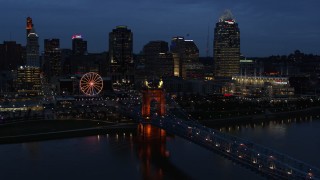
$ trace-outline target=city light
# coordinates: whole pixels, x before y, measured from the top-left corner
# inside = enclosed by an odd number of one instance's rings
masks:
[[[78,34],[76,34],[72,36],[72,39],[82,39],[83,38],[82,35]]]

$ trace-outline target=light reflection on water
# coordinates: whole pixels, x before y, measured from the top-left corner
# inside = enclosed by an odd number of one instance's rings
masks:
[[[224,127],[220,128],[222,132],[230,133],[237,136],[244,138],[286,154],[320,168],[320,156],[318,152],[320,148],[320,130],[320,122],[319,117],[308,116],[306,117],[301,117],[289,118],[281,120],[251,124],[247,124],[238,126]]]
[[[205,179],[212,177],[219,179],[234,179],[240,177],[250,177],[258,180],[260,176],[212,152],[177,137],[167,136],[164,131],[149,126],[141,128],[145,130],[135,134],[101,135],[68,139],[64,139],[18,144],[0,145],[0,155],[1,161],[7,163],[0,163],[1,175],[1,179],[103,179]],[[229,173],[231,170],[234,174]]]
[[[0,145],[0,157],[1,161],[6,163],[0,163],[1,175],[1,179],[105,179],[209,179],[238,179],[261,179],[262,177],[239,165],[214,153],[194,144],[177,137],[168,136],[164,138],[165,132],[149,127],[140,127],[139,133],[129,134],[131,133],[113,135],[109,134],[77,138],[25,143],[20,144]],[[320,138],[320,121],[313,120],[306,122],[287,123],[287,119],[279,122],[261,123],[235,126],[231,126],[226,128],[221,128],[221,131],[229,133],[246,138],[258,143],[282,152],[284,152],[299,159],[320,167],[318,151],[320,148]]]

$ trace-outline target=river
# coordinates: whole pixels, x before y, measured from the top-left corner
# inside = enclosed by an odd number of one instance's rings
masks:
[[[151,135],[147,140],[142,141],[138,134],[134,133],[130,134],[126,134],[110,135],[108,134],[93,136],[53,140],[15,144],[0,145],[0,157],[1,161],[0,165],[1,179],[108,179],[264,179],[263,177],[250,170],[223,157],[178,137],[168,136],[163,139]],[[282,152],[320,168],[320,121],[307,119],[300,122],[297,117],[296,121],[293,119],[275,122],[236,126],[221,128],[222,131],[242,137]]]

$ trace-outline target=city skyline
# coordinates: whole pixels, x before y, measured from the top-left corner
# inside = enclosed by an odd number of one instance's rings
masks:
[[[7,163],[0,164],[2,179],[114,179],[306,179],[320,179],[320,165],[319,156],[320,134],[320,51],[318,44],[320,37],[320,22],[317,8],[320,4],[317,0],[283,2],[272,0],[262,0],[253,2],[246,0],[231,1],[205,0],[75,0],[61,1],[11,0],[1,3],[3,17],[0,39],[0,159]]]
[[[210,56],[212,56],[213,36],[213,27],[225,9],[230,9],[233,13],[241,31],[241,53],[250,57],[288,54],[298,49],[306,53],[320,54],[316,45],[320,38],[318,30],[319,19],[315,18],[318,14],[316,8],[319,2],[312,0],[307,4],[296,0],[290,4],[276,1],[260,2],[241,1],[234,3],[227,1],[222,3],[203,0],[199,1],[163,1],[153,2],[142,0],[138,3],[124,0],[115,2],[91,1],[70,1],[66,2],[58,1],[51,2],[47,1],[37,2],[32,0],[20,2],[11,1],[2,3],[4,14],[9,14],[8,18],[4,19],[5,27],[0,36],[0,41],[14,40],[23,45],[26,44],[25,35],[25,18],[28,16],[32,17],[36,30],[39,35],[39,42],[49,38],[61,38],[61,48],[71,48],[71,35],[81,33],[88,42],[88,52],[95,52],[108,51],[108,33],[118,25],[127,25],[134,34],[134,53],[139,53],[145,44],[154,40],[163,40],[169,42],[173,36],[183,36],[187,39],[193,39],[199,48],[201,56],[205,56],[209,25]],[[43,51],[43,44],[41,43],[41,51]]]

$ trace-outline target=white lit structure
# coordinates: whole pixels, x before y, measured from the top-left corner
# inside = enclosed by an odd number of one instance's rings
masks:
[[[294,88],[290,87],[290,85],[288,77],[284,77],[260,76],[259,77],[253,76],[233,76],[232,78],[235,82],[235,86],[234,90],[236,94],[244,96],[253,96],[274,97],[288,97],[294,95]]]

